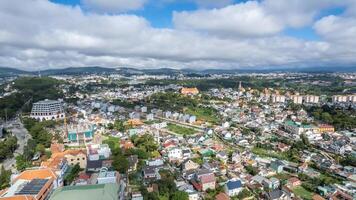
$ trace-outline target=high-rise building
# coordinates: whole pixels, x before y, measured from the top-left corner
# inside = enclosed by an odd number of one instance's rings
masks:
[[[303,102],[303,96],[298,95],[295,95],[291,96],[291,101],[292,99],[293,103],[298,104],[302,104]]]
[[[307,95],[305,96],[304,97],[304,102],[307,103],[313,103],[314,104],[319,103],[319,96],[311,95]]]

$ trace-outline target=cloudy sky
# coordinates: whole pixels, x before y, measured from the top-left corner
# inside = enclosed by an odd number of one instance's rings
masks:
[[[347,67],[356,67],[356,0],[262,0],[258,1],[210,0],[49,0],[0,0],[0,66],[12,67],[29,70],[86,66],[121,67],[154,68],[164,67],[179,68],[231,68],[252,69],[286,67],[307,67],[314,68],[342,66]]]

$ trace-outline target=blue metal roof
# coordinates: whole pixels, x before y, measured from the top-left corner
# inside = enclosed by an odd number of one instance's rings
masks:
[[[227,188],[230,190],[242,187],[242,184],[240,180],[235,180],[237,181],[228,181],[227,184]]]

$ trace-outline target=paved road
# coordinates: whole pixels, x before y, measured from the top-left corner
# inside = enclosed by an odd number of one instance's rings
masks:
[[[6,170],[15,169],[16,163],[15,157],[18,155],[22,155],[24,152],[24,148],[27,144],[27,142],[31,137],[27,130],[19,120],[14,120],[16,121],[9,122],[9,124],[18,124],[9,129],[12,133],[13,135],[17,137],[17,141],[18,147],[14,153],[14,157],[6,160],[2,163],[4,167]]]

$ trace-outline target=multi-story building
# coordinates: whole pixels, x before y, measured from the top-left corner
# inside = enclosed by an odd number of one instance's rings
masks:
[[[95,126],[89,123],[80,123],[78,124],[72,124],[68,125],[67,129],[68,133],[67,132],[68,141],[72,143],[77,143],[75,142],[82,143],[83,143],[91,141],[93,139],[95,130]]]
[[[73,165],[79,164],[80,168],[81,168],[85,169],[87,165],[87,156],[84,150],[79,150],[81,149],[76,150],[74,149],[70,149],[68,150],[67,150],[59,152],[52,152],[51,158],[41,164],[42,166],[47,167],[54,166],[52,167],[57,167],[58,162],[64,159],[66,160],[66,164],[70,166],[75,166]]]
[[[46,168],[46,169],[27,170],[23,172],[14,178],[11,182],[11,186],[3,191],[0,196],[0,199],[9,200],[17,199],[22,200],[33,199],[40,200],[44,200],[48,199],[53,190],[58,187],[57,177],[54,171],[51,169]]]
[[[348,100],[347,96],[341,95],[336,95],[332,96],[332,102],[335,103],[346,103]]]
[[[319,133],[330,132],[334,132],[335,130],[334,126],[327,124],[320,124],[318,125]]]
[[[348,98],[348,102],[352,103],[356,103],[356,95],[349,95]]]
[[[296,122],[289,120],[285,122],[284,125],[285,130],[291,133],[299,135],[308,131],[317,131],[318,129],[318,128],[308,124],[307,125]]]
[[[286,96],[282,95],[273,94],[272,96],[271,94],[271,99],[272,103],[284,103],[285,101],[285,97]]]
[[[88,145],[87,146],[87,151],[88,159],[92,161],[94,160],[98,160],[107,159],[110,157],[111,153],[111,151],[108,145],[109,144],[90,144]]]
[[[102,184],[115,183],[119,184],[120,182],[120,174],[118,172],[114,171],[110,171],[106,168],[102,168],[99,173],[97,179],[97,184]]]
[[[30,117],[36,119],[40,121],[47,120],[56,120],[63,119],[65,118],[65,114],[61,101],[51,100],[45,99],[47,100],[40,101],[33,104],[32,110],[30,116]]]
[[[306,103],[310,103],[315,104],[319,103],[319,96],[313,95],[307,95],[305,96],[304,97],[304,102]]]
[[[303,102],[303,96],[297,95],[293,95],[292,97],[291,95],[291,100],[292,100],[294,104],[302,104]]]

